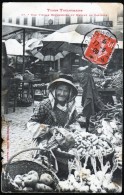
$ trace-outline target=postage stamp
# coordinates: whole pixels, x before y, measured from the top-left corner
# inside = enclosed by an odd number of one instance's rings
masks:
[[[87,47],[85,49],[84,54],[83,54],[85,58],[93,63],[97,64],[105,68],[106,68],[108,63],[110,60],[116,44],[117,42],[116,36],[109,30],[105,29],[94,29],[94,30],[85,36],[84,40],[86,44],[86,41],[87,37],[91,36],[89,43],[87,43]],[[92,37],[91,35],[92,33]]]

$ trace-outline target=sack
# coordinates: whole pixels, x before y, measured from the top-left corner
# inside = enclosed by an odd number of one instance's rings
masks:
[[[34,74],[33,74],[27,70],[24,74],[23,76],[23,80],[28,81],[30,81],[34,79]]]
[[[21,80],[22,81],[23,80],[23,76],[22,75],[17,73],[17,74],[14,75],[14,78],[17,79]]]

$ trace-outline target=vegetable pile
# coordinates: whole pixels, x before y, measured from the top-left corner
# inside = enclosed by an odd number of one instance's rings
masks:
[[[117,104],[119,105],[113,106],[115,107],[108,105],[109,109],[102,112],[101,111],[95,116],[91,117],[89,130],[90,132],[95,134],[101,137],[102,138],[109,140],[109,142],[113,145],[114,149],[118,146],[121,146],[122,144],[122,110],[121,105]]]
[[[75,176],[76,175],[71,174],[68,178],[67,180],[63,181],[59,181],[60,191],[65,192],[80,192],[99,193],[120,192],[121,192],[121,187],[113,182],[111,180],[111,175],[108,173],[106,173],[106,174],[101,171],[98,171],[96,175],[94,174],[90,175],[88,169],[84,169],[83,171],[85,171],[82,173],[85,173],[84,176],[82,174],[82,182],[79,182]]]
[[[53,177],[49,174],[47,173],[43,173],[39,176],[37,172],[33,170],[31,170],[31,171],[25,174],[21,175],[16,175],[13,181],[11,182],[13,186],[14,186],[16,190],[24,192],[50,192],[54,191],[53,187],[54,181]]]
[[[60,191],[65,192],[81,192],[96,193],[121,192],[121,187],[112,181],[112,177],[113,173],[117,166],[116,161],[113,160],[113,164],[114,164],[111,170],[111,171],[108,172],[108,171],[110,167],[109,161],[106,162],[106,164],[103,164],[102,159],[100,159],[101,163],[101,169],[100,171],[96,171],[94,172],[96,173],[92,174],[90,169],[87,169],[85,163],[83,167],[82,166],[80,162],[80,158],[77,154],[74,160],[72,161],[68,161],[68,165],[69,171],[68,179],[63,181],[59,181],[59,183]],[[73,173],[72,171],[73,169]]]
[[[113,149],[112,147],[107,141],[102,138],[95,135],[96,134],[85,133],[87,134],[83,133],[82,134],[80,133],[76,133],[75,131],[74,135],[75,135],[74,139],[75,137],[75,148],[77,148],[78,153],[82,156],[87,156],[85,155],[94,156],[99,156],[97,155],[102,154],[104,156],[111,153],[112,151],[113,153]]]

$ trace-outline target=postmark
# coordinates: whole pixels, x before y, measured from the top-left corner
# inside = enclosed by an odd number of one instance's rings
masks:
[[[117,43],[117,39],[116,37],[110,30],[106,29],[93,29],[93,30],[86,34],[83,41],[83,45],[86,44],[87,44],[87,47],[83,48],[83,46],[82,46],[83,52],[83,57],[87,60],[104,68],[106,68],[111,58],[112,54],[114,51],[115,47]]]

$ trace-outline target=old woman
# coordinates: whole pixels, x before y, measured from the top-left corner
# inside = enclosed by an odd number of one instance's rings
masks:
[[[55,144],[51,144],[52,149],[55,148],[64,147],[65,152],[67,148],[72,147],[70,146],[74,144],[74,138],[72,137],[70,132],[68,131],[71,124],[75,129],[77,128],[75,127],[80,128],[80,126],[76,121],[78,114],[76,110],[75,101],[75,99],[78,93],[77,89],[74,85],[72,81],[72,77],[65,75],[64,75],[59,78],[51,82],[48,88],[49,93],[49,97],[41,102],[37,106],[34,111],[33,115],[27,124],[28,129],[29,129],[32,134],[32,141],[33,147],[38,147],[42,149],[48,149],[49,141],[50,140],[54,137],[55,133],[54,134],[56,126],[61,132],[61,136],[62,134],[65,138],[57,137],[56,138],[58,145],[58,146],[54,148],[54,145]],[[36,151],[32,156],[36,159],[41,159],[40,151]],[[58,163],[58,169],[56,164],[56,170],[58,170],[58,174],[60,174],[64,171],[61,170],[61,163]],[[61,142],[61,147],[60,145]],[[68,174],[68,169],[67,172]]]
[[[48,134],[49,134],[50,127],[54,127],[54,126],[66,128],[70,125],[74,123],[76,123],[77,113],[75,105],[75,99],[78,93],[77,89],[74,85],[72,81],[72,77],[67,75],[64,75],[59,78],[51,82],[48,88],[49,92],[49,97],[41,102],[35,107],[33,116],[32,116],[27,125],[28,129],[30,130],[32,134],[33,140],[34,140],[39,144],[44,142],[41,142],[45,139],[49,138]]]

